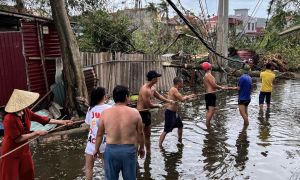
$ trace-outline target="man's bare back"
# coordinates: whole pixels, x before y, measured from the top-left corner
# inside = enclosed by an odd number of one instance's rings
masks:
[[[138,144],[137,140],[139,135],[138,132],[139,126],[141,130],[143,125],[138,111],[137,110],[124,105],[116,105],[111,108],[103,112],[102,117],[105,129],[107,134],[106,136],[106,140],[107,144],[133,144],[137,145]]]
[[[175,101],[179,101],[181,100],[177,98],[175,94],[180,94],[177,88],[173,87],[169,90],[168,95],[168,99]],[[178,105],[174,103],[167,103],[167,109],[171,110],[172,111],[177,111],[178,109]]]

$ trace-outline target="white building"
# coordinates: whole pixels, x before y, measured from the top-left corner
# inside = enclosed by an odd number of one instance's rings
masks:
[[[234,15],[237,19],[238,18],[243,21],[243,25],[241,30],[240,28],[237,32],[238,33],[243,33],[241,34],[248,33],[256,33],[257,19],[248,15],[249,9],[234,9],[235,13]]]

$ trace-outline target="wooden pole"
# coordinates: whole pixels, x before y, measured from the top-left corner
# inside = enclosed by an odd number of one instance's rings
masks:
[[[5,154],[0,157],[0,160],[16,151],[21,148],[37,139],[42,136],[38,135],[37,136],[30,140],[29,140],[25,143],[12,150]],[[49,133],[53,132],[64,127],[69,126],[67,125],[64,125],[60,126],[56,128],[49,131],[47,132]],[[82,120],[80,121],[75,122],[71,125],[80,124],[78,123],[82,123],[86,120]],[[63,119],[65,116],[62,118]]]

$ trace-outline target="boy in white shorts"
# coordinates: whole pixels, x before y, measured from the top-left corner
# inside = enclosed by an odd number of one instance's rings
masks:
[[[94,160],[93,153],[95,150],[95,145],[99,122],[101,115],[102,112],[107,109],[111,107],[110,105],[104,104],[105,100],[105,89],[101,87],[100,87],[93,89],[90,99],[90,108],[86,115],[86,117],[85,122],[90,126],[89,131],[87,145],[85,151],[85,162],[86,160],[85,167],[85,171],[86,179],[88,180],[92,180],[93,174]],[[100,153],[104,153],[106,143],[105,142],[105,137],[104,135],[100,148]]]

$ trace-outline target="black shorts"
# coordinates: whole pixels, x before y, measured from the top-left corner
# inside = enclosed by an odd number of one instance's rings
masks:
[[[151,124],[151,113],[148,111],[142,111],[138,112],[140,113],[142,120],[143,124],[144,122],[145,127],[152,125]]]
[[[216,105],[216,95],[213,93],[207,93],[209,94],[205,94],[206,109],[208,110],[209,105],[210,106],[215,107]]]
[[[176,112],[166,109],[165,112],[165,119],[164,132],[168,133],[172,131],[175,128],[182,128],[183,126],[183,124],[180,117],[179,116]]]
[[[259,97],[259,104],[264,104],[264,102],[265,100],[267,104],[270,104],[271,100],[271,92],[260,92]]]
[[[249,106],[248,105],[250,104],[251,100],[238,100],[238,104],[241,105]]]

